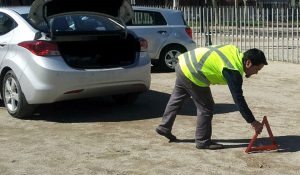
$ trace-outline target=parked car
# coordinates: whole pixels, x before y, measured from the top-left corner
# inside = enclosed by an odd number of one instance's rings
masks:
[[[35,0],[31,7],[14,7],[0,8],[0,80],[1,96],[9,114],[18,118],[23,118],[31,115],[38,104],[51,103],[59,101],[110,95],[118,102],[134,102],[140,93],[147,91],[150,85],[150,75],[151,64],[147,52],[147,40],[137,37],[132,31],[127,31],[124,22],[118,18],[119,11],[128,1],[116,0],[112,3],[108,0],[88,0],[84,1],[56,0],[47,1],[41,0]]]
[[[161,70],[168,71],[174,71],[177,60],[178,55],[189,50],[196,48],[196,43],[192,39],[192,30],[187,24],[183,17],[182,11],[177,10],[158,8],[145,7],[133,6],[134,14],[134,18],[127,22],[128,29],[132,30],[139,36],[145,38],[148,42],[148,49],[149,57],[151,58],[153,65],[158,66]]]

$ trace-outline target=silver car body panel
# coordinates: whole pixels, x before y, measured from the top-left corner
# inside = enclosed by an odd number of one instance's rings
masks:
[[[23,73],[20,78],[20,84],[28,102],[31,103],[49,103],[57,101],[79,98],[118,94],[132,92],[142,92],[148,90],[150,86],[150,68],[148,59],[146,54],[141,55],[141,60],[138,64],[131,67],[129,66],[125,68],[120,67],[118,68],[87,70],[75,70],[64,63],[61,57],[46,58],[35,56],[29,63],[31,68],[25,67]],[[77,94],[64,94],[75,90],[84,90]]]

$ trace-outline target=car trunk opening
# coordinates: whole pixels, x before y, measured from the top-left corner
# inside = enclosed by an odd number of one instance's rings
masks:
[[[100,68],[111,68],[115,67],[126,66],[134,63],[135,59],[138,57],[138,53],[140,49],[139,42],[135,39],[133,35],[128,34],[126,38],[123,38],[117,35],[115,36],[100,36],[93,40],[67,41],[56,41],[58,46],[58,50],[60,51],[61,55],[65,61],[70,67],[77,68],[91,69]]]

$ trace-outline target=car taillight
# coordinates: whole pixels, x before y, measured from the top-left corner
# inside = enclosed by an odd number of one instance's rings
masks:
[[[59,51],[58,50],[57,45],[54,43],[43,41],[26,41],[18,44],[20,46],[27,49],[28,50],[34,54],[38,56],[55,56],[60,55]]]
[[[146,40],[142,38],[139,39],[140,47],[141,52],[143,52],[147,51],[148,47],[148,45],[147,40]]]
[[[192,39],[192,29],[190,27],[186,27],[188,28],[185,28],[185,30],[189,37]]]

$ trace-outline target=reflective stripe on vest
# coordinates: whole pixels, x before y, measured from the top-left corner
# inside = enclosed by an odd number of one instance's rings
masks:
[[[209,49],[202,57],[198,63],[195,51],[196,50],[193,50],[184,54],[183,55],[184,58],[189,71],[193,76],[193,77],[202,82],[208,86],[210,83],[208,79],[206,77],[201,71],[203,66],[205,62],[211,54],[211,53],[215,51],[217,53],[228,68],[234,69],[234,67],[230,62],[226,56],[220,51],[218,49],[223,47],[225,45],[221,45],[214,47],[208,46],[207,48]],[[190,58],[189,55],[188,55],[190,52]]]
[[[183,56],[186,62],[186,64],[188,68],[191,73],[197,80],[202,82],[206,84],[207,85],[211,84],[210,83],[209,81],[201,71],[201,69],[203,65],[201,65],[201,68],[198,64],[194,64],[194,68],[189,60],[189,55],[188,55],[190,52],[191,56],[190,58],[193,60],[190,60],[194,63],[195,62],[197,62],[196,57],[195,51],[193,49],[192,51],[185,53]],[[196,69],[196,71],[191,71],[195,69]]]

